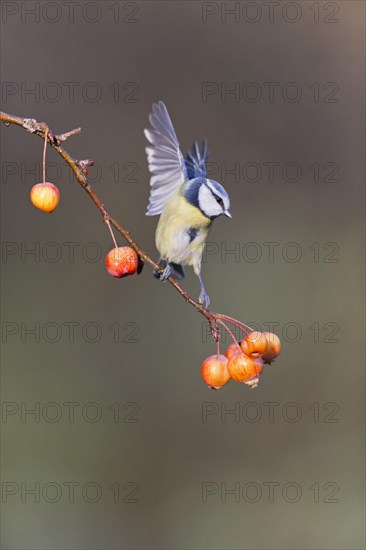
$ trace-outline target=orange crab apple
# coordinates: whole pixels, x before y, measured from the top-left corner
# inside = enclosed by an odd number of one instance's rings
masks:
[[[265,337],[267,342],[266,349],[262,357],[264,362],[269,364],[280,354],[281,348],[281,343],[280,339],[276,334],[269,332],[264,332],[263,334]]]
[[[259,358],[255,358],[249,357],[242,353],[234,353],[229,360],[228,365],[228,370],[230,375],[234,380],[238,382],[242,382],[254,387],[258,384],[258,379],[263,369],[263,361]]]
[[[106,257],[105,263],[108,273],[114,277],[119,278],[130,275],[136,272],[138,265],[138,256],[134,249],[128,246],[123,246],[125,247],[120,247],[110,250]]]
[[[49,182],[45,182],[43,183],[39,183],[33,186],[30,193],[30,198],[33,205],[37,208],[45,212],[50,213],[54,211],[57,207],[59,203],[60,199],[60,194],[58,188],[53,184]]]
[[[225,353],[225,357],[226,355],[227,359],[230,359],[233,354],[236,353],[240,352],[240,344],[235,342],[232,342],[228,347]]]
[[[258,386],[259,382],[259,377],[263,370],[264,363],[262,357],[257,357],[259,358],[251,358],[254,363],[256,364],[255,369],[258,373],[257,376],[249,380],[243,382],[247,385],[252,388],[256,388]]]
[[[262,332],[258,331],[253,331],[246,336],[241,342],[240,345],[243,353],[248,356],[253,358],[260,357],[265,352],[267,344],[266,338]]]
[[[228,363],[228,359],[224,355],[220,354],[216,354],[206,358],[203,362],[201,366],[201,374],[203,379],[207,385],[211,388],[216,390],[219,389],[227,383],[230,379],[230,375],[227,367]]]

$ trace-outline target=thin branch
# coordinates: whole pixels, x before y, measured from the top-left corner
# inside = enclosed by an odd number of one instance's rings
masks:
[[[60,142],[66,141],[68,138],[72,136],[81,132],[81,127],[77,128],[68,132],[55,136],[57,141]]]
[[[61,142],[65,141],[70,136],[80,132],[80,128],[56,136],[45,122],[38,122],[34,119],[20,117],[2,112],[0,112],[0,121],[4,122],[6,126],[14,124],[22,127],[31,133],[37,135],[49,143],[64,160],[69,166],[74,174],[77,181],[89,196],[101,213],[104,222],[108,225],[112,225],[124,238],[136,252],[141,260],[149,264],[158,272],[162,274],[163,270],[132,238],[129,231],[124,228],[116,219],[111,216],[104,205],[93,190],[87,180],[88,171],[87,167],[93,164],[93,161],[87,160],[82,161],[75,159],[61,146]],[[215,312],[211,312],[201,304],[193,299],[187,292],[182,289],[175,279],[170,276],[167,280],[187,302],[191,304],[196,310],[206,318],[209,323],[211,333],[214,339],[218,341],[220,337],[220,333]]]

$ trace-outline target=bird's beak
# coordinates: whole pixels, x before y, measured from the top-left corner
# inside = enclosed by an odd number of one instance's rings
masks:
[[[224,215],[230,218],[232,218],[232,214],[231,214],[230,210],[225,210],[224,213]]]

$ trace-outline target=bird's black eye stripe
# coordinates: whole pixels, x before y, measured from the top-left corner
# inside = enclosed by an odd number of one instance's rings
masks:
[[[223,204],[223,199],[219,196],[214,193],[212,193],[217,202],[221,205]]]

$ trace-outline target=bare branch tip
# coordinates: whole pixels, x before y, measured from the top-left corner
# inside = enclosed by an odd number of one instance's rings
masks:
[[[79,127],[77,128],[72,130],[55,136],[56,140],[59,142],[63,142],[67,140],[70,137],[81,132],[81,127]]]

